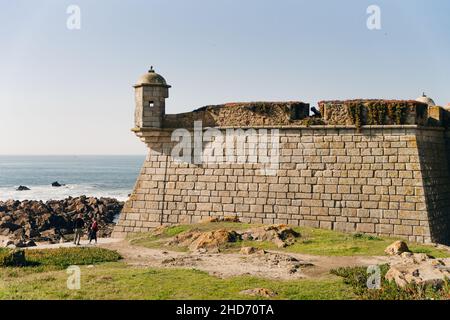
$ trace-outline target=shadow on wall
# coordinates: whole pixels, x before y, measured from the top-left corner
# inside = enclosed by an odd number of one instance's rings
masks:
[[[428,216],[431,238],[433,242],[450,245],[450,150],[450,140],[446,135],[446,131],[423,131],[417,138],[417,144],[423,184],[426,208],[428,212]]]

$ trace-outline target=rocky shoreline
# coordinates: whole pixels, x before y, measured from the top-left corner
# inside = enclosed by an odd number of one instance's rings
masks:
[[[91,217],[96,216],[99,224],[99,237],[110,237],[114,225],[114,221],[122,209],[124,203],[112,198],[100,198],[81,196],[74,198],[70,197],[63,200],[51,200],[46,202],[33,200],[26,200],[22,201],[14,200],[0,201],[0,236],[3,241],[3,246],[10,246],[21,247],[32,246],[39,242],[57,243],[61,242],[68,241],[73,233],[73,220],[81,213],[86,221]]]

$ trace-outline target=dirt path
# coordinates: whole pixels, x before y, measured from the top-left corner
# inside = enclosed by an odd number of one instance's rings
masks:
[[[289,254],[273,251],[248,255],[238,254],[226,254],[216,253],[212,254],[184,253],[134,246],[124,239],[123,241],[100,244],[99,246],[116,250],[124,257],[126,263],[134,266],[151,267],[182,268],[188,268],[201,270],[222,278],[241,275],[250,275],[273,279],[285,279],[318,278],[328,276],[331,269],[352,266],[366,266],[388,262],[388,257],[367,257],[359,256],[341,257],[319,256],[289,253]]]
[[[61,248],[65,248],[78,247],[72,242],[68,242],[56,244],[49,244],[46,242],[39,243],[38,241],[37,246],[33,247],[30,247],[26,248],[27,250],[40,249],[50,249]],[[113,243],[119,242],[123,241],[121,239],[109,238],[99,238],[98,240],[98,244],[96,244],[93,241],[90,245],[88,240],[81,240],[80,242],[80,246],[86,247],[90,247],[106,245]]]

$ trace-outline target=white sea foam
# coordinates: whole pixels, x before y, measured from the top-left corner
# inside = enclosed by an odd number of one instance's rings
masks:
[[[84,185],[75,184],[59,187],[54,187],[47,185],[26,185],[31,189],[28,191],[17,191],[15,187],[0,187],[0,200],[4,201],[9,199],[20,200],[40,200],[44,201],[53,200],[61,200],[70,196],[73,197],[77,197],[83,195],[90,197],[105,197],[114,198],[120,201],[126,201],[130,192],[128,189],[122,189],[108,190],[95,185]]]

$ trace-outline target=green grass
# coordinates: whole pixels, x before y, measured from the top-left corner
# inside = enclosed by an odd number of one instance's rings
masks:
[[[79,247],[77,248],[40,249],[38,250],[24,250],[1,249],[0,252],[0,267],[11,267],[26,266],[30,267],[43,266],[52,266],[60,268],[64,268],[73,265],[84,265],[105,262],[111,262],[118,261],[121,257],[116,251],[100,248],[89,248]]]
[[[298,300],[323,299],[442,299],[450,297],[450,283],[441,290],[412,286],[402,290],[395,285],[383,280],[381,290],[368,290],[365,285],[367,278],[366,267],[336,269],[329,275],[315,279],[305,279],[285,281],[264,279],[251,276],[243,276],[221,279],[198,270],[166,268],[143,268],[130,266],[117,260],[121,258],[117,252],[100,248],[63,248],[59,249],[25,250],[26,267],[0,267],[0,299],[187,299],[220,299],[224,300],[256,298],[239,294],[243,290],[261,287],[275,291],[277,295],[272,299],[293,299]],[[348,234],[331,231],[300,227],[294,229],[302,235],[294,245],[283,249],[278,249],[271,243],[266,242],[244,241],[233,243],[224,248],[225,252],[236,252],[241,246],[250,245],[261,248],[318,255],[340,256],[361,255],[383,255],[385,247],[396,239],[381,238],[363,234]],[[171,237],[186,231],[194,229],[205,231],[222,229],[244,230],[254,226],[244,224],[223,222],[167,227],[161,235],[147,234],[130,236],[131,243],[146,246],[160,246]],[[68,290],[67,285],[68,275],[65,268],[70,265],[79,265],[81,269],[81,290]],[[412,251],[425,253],[438,257],[450,256],[448,252],[429,246],[417,244],[409,244]],[[7,257],[12,251],[8,249],[0,249],[0,256]],[[383,276],[387,269],[384,265],[382,269]]]
[[[66,288],[67,275],[65,270],[45,270],[39,273],[30,273],[28,268],[0,269],[0,299],[145,299],[199,299],[203,300],[212,299],[256,299],[252,297],[239,294],[240,291],[259,287],[270,289],[278,293],[275,299],[354,299],[356,296],[340,278],[333,276],[317,280],[295,280],[291,281],[271,280],[245,276],[221,279],[196,270],[174,269],[139,268],[127,266],[120,262],[97,265],[93,268],[81,267],[81,290],[70,290]]]
[[[302,227],[294,227],[294,230],[300,233],[301,237],[297,239],[296,243],[285,248],[279,249],[272,242],[242,241],[228,244],[222,251],[227,252],[234,252],[243,246],[251,246],[262,249],[305,254],[329,256],[368,256],[385,255],[384,251],[387,246],[399,239],[393,238],[378,237],[362,234],[350,234],[327,230]],[[179,251],[187,251],[187,248],[182,248],[174,246],[169,247],[164,245],[168,238],[180,233],[191,230],[209,231],[223,228],[231,230],[244,230],[256,226],[247,224],[226,222],[228,223],[204,223],[192,225],[184,225],[168,227],[162,235],[156,236],[150,233],[133,237],[130,242],[135,245],[151,248],[159,248],[163,247],[168,250]],[[411,250],[418,253],[425,253],[438,258],[450,257],[450,252],[427,245],[412,243],[408,243]]]
[[[26,260],[28,264],[34,265],[55,266],[64,268],[73,265],[87,265],[105,262],[111,262],[118,261],[121,257],[116,251],[100,248],[89,248],[80,247],[76,248],[63,248],[53,249],[31,250],[27,250],[25,254]]]

